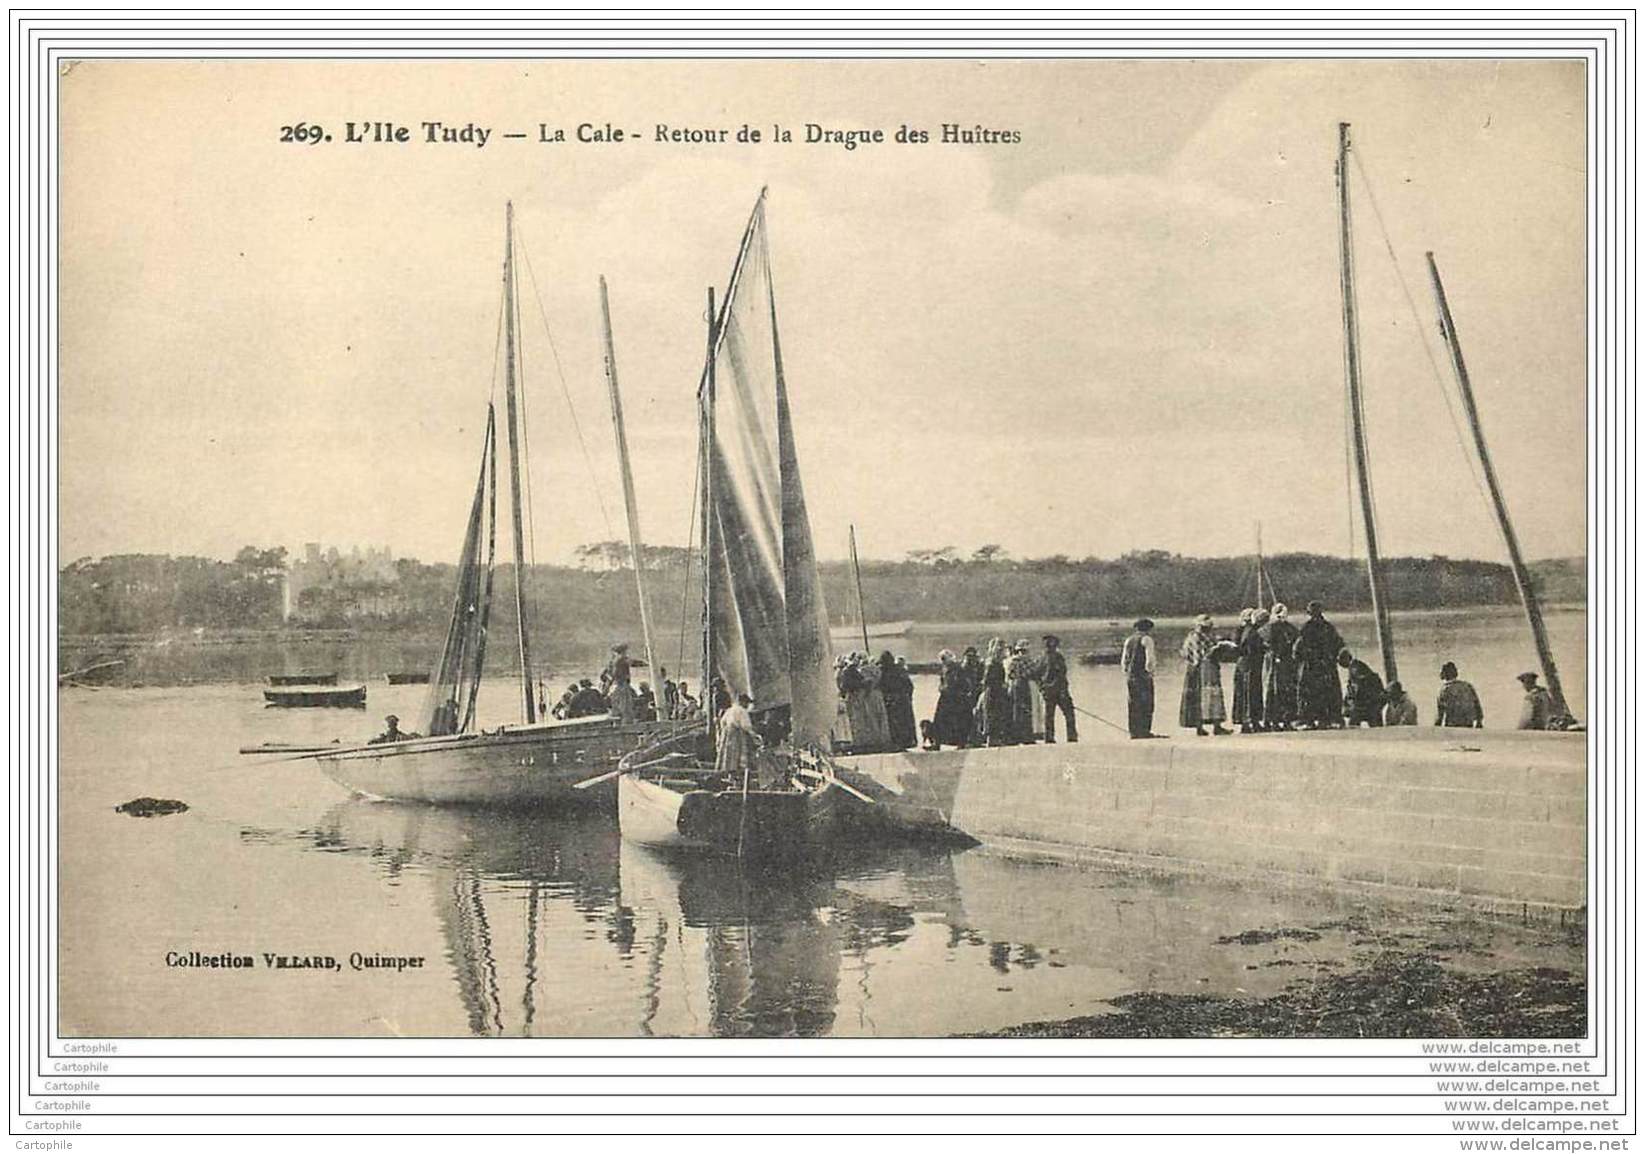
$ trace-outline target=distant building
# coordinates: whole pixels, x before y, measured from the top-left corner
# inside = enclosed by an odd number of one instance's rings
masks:
[[[406,598],[398,591],[399,573],[390,549],[352,547],[345,556],[336,547],[324,548],[317,542],[305,543],[302,556],[290,562],[284,580],[283,619],[301,621],[340,616],[353,620],[392,617],[407,610]]]

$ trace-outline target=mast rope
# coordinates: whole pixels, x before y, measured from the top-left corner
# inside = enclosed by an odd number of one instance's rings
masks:
[[[677,668],[685,669],[685,648],[690,607],[692,548],[690,542],[696,537],[698,503],[700,495],[704,447],[699,436],[697,463],[693,473],[693,489],[686,537],[685,562],[683,578]],[[706,554],[702,563],[707,564]]]
[[[1489,514],[1491,510],[1478,464],[1468,449],[1452,394],[1430,343],[1429,326],[1424,323],[1393,245],[1369,176],[1355,151],[1350,154],[1373,212],[1373,216],[1408,310],[1411,316],[1435,384],[1445,404],[1456,444],[1465,462],[1482,505]]]
[[[571,422],[596,499],[606,531],[610,539],[616,539],[598,480],[571,396],[561,360],[544,307],[539,286],[534,274],[527,246],[522,233],[517,241],[538,308],[539,314]]]

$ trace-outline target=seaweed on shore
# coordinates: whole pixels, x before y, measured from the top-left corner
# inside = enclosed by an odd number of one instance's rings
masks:
[[[1115,1013],[1030,1023],[978,1036],[1086,1038],[1295,1037],[1411,1038],[1416,1037],[1583,1037],[1586,1032],[1586,984],[1582,974],[1540,967],[1485,974],[1447,971],[1431,953],[1385,954],[1355,971],[1293,984],[1273,998],[1247,999],[1196,994],[1134,993],[1111,999]]]
[[[146,796],[137,798],[114,807],[116,812],[139,818],[145,818],[183,812],[189,809],[188,805],[180,800],[155,798]]]

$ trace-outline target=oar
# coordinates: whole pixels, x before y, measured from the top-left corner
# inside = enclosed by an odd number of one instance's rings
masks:
[[[831,773],[827,774],[807,768],[802,767],[794,771],[800,775],[807,776],[830,782],[846,792],[868,804],[877,804],[874,799],[870,797],[839,779],[837,775]]]
[[[612,779],[626,772],[623,768],[618,769],[574,783],[571,788],[579,790],[585,789]]]

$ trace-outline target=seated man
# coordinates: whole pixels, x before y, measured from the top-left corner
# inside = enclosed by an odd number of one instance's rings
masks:
[[[386,728],[385,732],[369,740],[368,744],[375,744],[390,743],[412,739],[420,735],[399,730],[399,720],[396,715],[390,714],[385,717]]]

